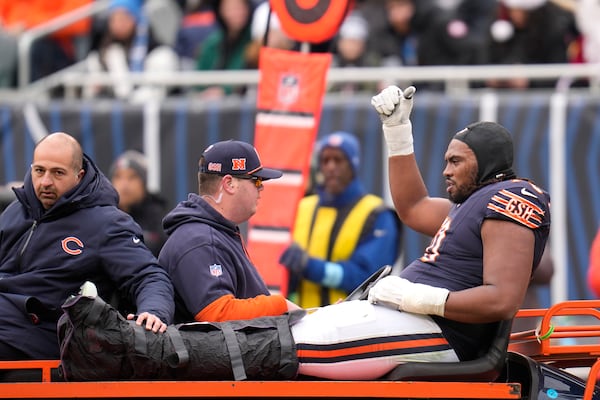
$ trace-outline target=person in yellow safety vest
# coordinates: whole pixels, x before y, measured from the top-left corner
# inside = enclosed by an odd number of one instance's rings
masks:
[[[315,186],[315,194],[305,196],[298,205],[293,233],[293,242],[282,254],[279,261],[289,271],[288,298],[303,308],[318,307],[334,303],[343,298],[384,265],[393,265],[398,258],[401,234],[401,224],[394,210],[386,206],[382,198],[366,192],[358,177],[360,166],[360,146],[356,136],[346,132],[334,132],[317,142],[316,149],[318,171]]]

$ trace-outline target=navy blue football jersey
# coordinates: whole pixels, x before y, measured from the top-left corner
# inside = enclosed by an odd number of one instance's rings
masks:
[[[483,246],[481,236],[481,228],[485,219],[498,219],[512,222],[529,228],[534,232],[535,240],[534,257],[532,269],[536,268],[544,251],[550,228],[550,201],[549,194],[529,181],[518,179],[513,179],[484,186],[473,193],[463,203],[455,204],[423,255],[405,268],[400,275],[408,280],[437,287],[444,287],[453,292],[482,285],[483,281]],[[435,316],[436,322],[440,325],[446,337],[461,359],[470,359],[476,356],[478,352],[488,347],[491,333],[495,328],[489,324],[465,324]]]

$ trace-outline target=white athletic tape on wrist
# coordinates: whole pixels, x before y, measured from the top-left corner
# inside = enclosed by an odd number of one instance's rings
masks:
[[[405,296],[402,306],[402,310],[423,314],[444,316],[446,300],[449,294],[449,289],[434,287],[427,285],[419,284],[415,284],[413,292],[411,296]]]
[[[404,311],[422,314],[444,316],[446,300],[449,294],[449,290],[418,283],[413,283],[403,278],[396,276],[389,276],[380,280],[369,292],[368,300],[372,303],[380,304],[389,307]]]
[[[399,155],[408,155],[414,153],[412,129],[412,125],[409,121],[408,123],[398,125],[390,126],[383,124],[383,131],[388,150],[388,157]]]

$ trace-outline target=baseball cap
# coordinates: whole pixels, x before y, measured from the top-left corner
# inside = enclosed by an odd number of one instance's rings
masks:
[[[245,142],[233,140],[228,140],[215,143],[207,147],[202,154],[202,158],[199,167],[199,172],[204,173],[221,175],[244,176],[252,176],[260,178],[264,180],[280,178],[282,175],[282,171],[263,167],[257,150],[251,145]]]
[[[498,123],[485,121],[471,123],[467,127],[455,134],[453,138],[461,141],[468,145],[474,153],[476,157],[478,165],[478,172],[477,179],[478,183],[482,183],[491,179],[513,179],[515,175],[512,169],[513,159],[513,141],[507,129]]]

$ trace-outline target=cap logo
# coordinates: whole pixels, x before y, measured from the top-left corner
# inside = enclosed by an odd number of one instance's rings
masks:
[[[222,164],[221,163],[209,162],[207,166],[207,171],[216,172],[221,172],[222,168]]]
[[[235,171],[245,171],[246,169],[246,158],[235,158],[233,159],[232,160],[232,170]]]

